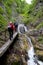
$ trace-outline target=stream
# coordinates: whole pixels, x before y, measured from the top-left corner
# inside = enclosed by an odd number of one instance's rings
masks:
[[[43,65],[43,62],[39,61],[36,55],[35,54],[33,45],[30,38],[26,35],[25,35],[29,43],[30,44],[28,44],[30,49],[27,51],[28,53],[29,60],[27,61],[27,65]],[[25,25],[23,24],[19,24],[18,27],[18,33],[22,35],[26,32],[28,32],[28,31]]]

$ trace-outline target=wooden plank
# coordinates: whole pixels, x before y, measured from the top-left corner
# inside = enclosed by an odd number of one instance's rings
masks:
[[[15,38],[16,37],[18,33],[17,32],[13,35],[13,39],[11,40],[9,39],[0,49],[0,57],[4,54],[12,43]]]

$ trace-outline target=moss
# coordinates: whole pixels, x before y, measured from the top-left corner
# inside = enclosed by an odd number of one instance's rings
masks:
[[[0,4],[2,1],[3,0],[0,0]]]
[[[43,50],[38,50],[37,48],[36,52],[36,56],[37,55],[39,60],[43,61]]]
[[[43,62],[43,55],[41,56],[42,55],[38,55],[38,59]]]
[[[43,36],[38,36],[38,41],[39,41],[43,40]]]
[[[20,65],[20,63],[18,62],[14,62],[10,65]]]

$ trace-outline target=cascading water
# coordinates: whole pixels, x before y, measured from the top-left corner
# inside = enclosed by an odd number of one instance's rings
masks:
[[[28,51],[29,60],[27,61],[27,65],[43,65],[43,62],[40,61],[37,59],[36,55],[35,56],[34,50],[31,40],[28,36],[25,35],[27,39],[28,42],[30,42],[28,43],[30,47],[30,49]],[[26,27],[24,26],[24,24],[20,24],[18,25],[18,32],[19,34],[24,34],[24,32],[27,32],[28,31]],[[25,29],[23,30],[23,29]],[[24,30],[26,30],[24,31]]]
[[[30,59],[27,61],[27,65],[43,65],[43,62],[39,61],[36,56],[34,52],[34,50],[33,46],[31,41],[30,43],[31,39],[27,37],[29,41],[29,45],[32,45],[30,48],[30,50],[28,50],[28,55]]]

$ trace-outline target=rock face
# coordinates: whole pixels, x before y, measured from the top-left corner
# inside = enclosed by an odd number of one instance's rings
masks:
[[[39,42],[37,42],[36,38],[31,36],[31,37],[33,44],[35,51],[36,55],[37,55],[39,60],[43,61],[43,44],[39,44]]]

